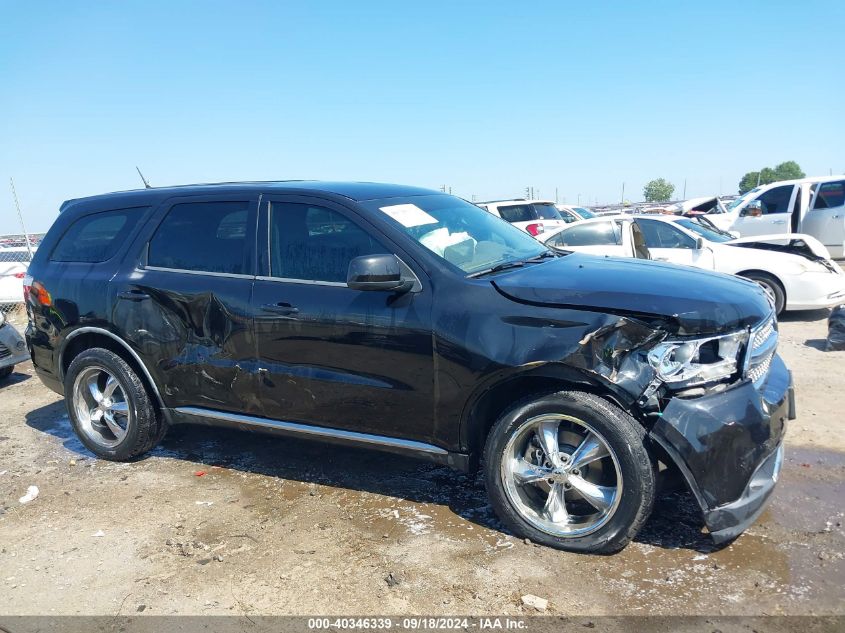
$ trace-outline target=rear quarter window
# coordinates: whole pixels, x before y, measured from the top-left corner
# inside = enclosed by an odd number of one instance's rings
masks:
[[[107,261],[113,257],[138,223],[147,207],[136,207],[95,213],[83,216],[72,223],[59,240],[50,257],[50,261],[63,262],[96,263]]]

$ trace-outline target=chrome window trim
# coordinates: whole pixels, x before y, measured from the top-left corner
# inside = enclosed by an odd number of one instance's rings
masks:
[[[136,270],[142,271],[147,270],[166,272],[170,272],[188,274],[220,277],[255,280],[255,275],[203,271],[199,271],[187,269],[182,269],[154,266],[145,266]]]
[[[417,441],[325,427],[320,427],[306,424],[263,418],[247,415],[213,410],[196,407],[179,407],[174,410],[181,414],[208,419],[234,422],[247,425],[279,430],[317,437],[325,437],[372,445],[381,446],[437,455],[448,455],[448,451],[433,445]]]
[[[345,282],[333,282],[327,281],[290,278],[266,276],[258,276],[254,279],[261,281],[292,283],[338,287],[348,287]]]

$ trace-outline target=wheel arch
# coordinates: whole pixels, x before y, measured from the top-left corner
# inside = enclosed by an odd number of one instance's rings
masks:
[[[138,374],[145,386],[153,396],[154,401],[161,411],[166,412],[166,408],[157,386],[151,375],[136,351],[123,339],[114,333],[103,328],[90,326],[83,326],[72,331],[65,338],[59,354],[59,378],[63,381],[67,370],[75,357],[84,350],[96,347],[104,348],[118,355]]]
[[[512,404],[532,395],[540,396],[561,391],[579,391],[593,394],[605,398],[615,405],[640,419],[636,411],[631,411],[632,407],[636,407],[635,398],[597,376],[551,365],[547,365],[540,368],[512,374],[487,385],[476,392],[465,407],[461,420],[460,437],[461,446],[469,454],[469,465],[471,470],[477,469],[486,439],[491,429],[502,413]]]
[[[735,273],[738,276],[746,278],[750,274],[755,274],[764,276],[770,278],[778,284],[783,294],[785,304],[788,298],[785,284],[781,278],[776,274],[766,270],[752,268]]]

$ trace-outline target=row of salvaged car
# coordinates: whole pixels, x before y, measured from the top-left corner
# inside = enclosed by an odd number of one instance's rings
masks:
[[[845,274],[831,258],[831,252],[819,239],[809,234],[780,232],[760,235],[757,230],[762,224],[747,228],[746,218],[759,218],[768,227],[767,217],[776,214],[749,215],[765,203],[749,193],[732,205],[730,212],[717,213],[616,215],[596,217],[587,209],[562,205],[540,200],[506,200],[479,204],[488,211],[513,223],[550,247],[559,250],[584,252],[596,255],[650,259],[737,275],[754,281],[763,287],[772,299],[777,311],[825,308],[845,302]],[[795,218],[801,213],[800,221],[785,220],[791,227],[814,226],[819,223],[822,212],[830,220],[825,240],[837,240],[836,222],[845,229],[845,209],[842,196],[844,182],[816,182],[822,178],[806,182],[785,184],[778,183],[759,189],[759,196],[765,198],[768,192],[786,187],[792,190],[790,204]],[[802,206],[795,201],[805,185],[810,189],[809,203]],[[717,199],[711,210],[725,209]],[[753,235],[740,237],[740,229]]]

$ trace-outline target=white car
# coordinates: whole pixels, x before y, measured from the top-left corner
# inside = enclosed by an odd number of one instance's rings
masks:
[[[554,202],[546,200],[511,199],[476,203],[480,207],[497,216],[509,222],[515,226],[535,237],[546,232],[555,230],[575,220],[562,217]]]
[[[30,260],[30,255],[28,249],[24,247],[14,247],[10,248],[0,248],[0,305],[18,303],[23,302],[23,282]]]
[[[822,244],[811,236],[796,234],[763,236],[755,238],[737,238],[716,228],[705,220],[663,215],[638,215],[584,220],[538,238],[553,248],[586,252],[599,255],[646,258],[742,276],[761,285],[771,297],[777,311],[825,308],[845,302],[845,275]]]
[[[563,219],[568,223],[580,220],[596,218],[598,216],[588,209],[583,207],[561,204],[554,204]]]
[[[789,233],[798,233],[810,235],[823,243],[834,258],[845,258],[845,174],[776,182],[754,188],[721,208],[714,208],[708,215],[708,219],[722,230],[736,232],[745,237]]]

